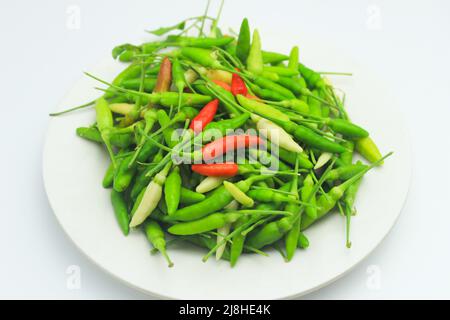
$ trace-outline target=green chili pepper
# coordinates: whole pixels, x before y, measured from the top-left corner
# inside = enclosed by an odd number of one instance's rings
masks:
[[[102,181],[102,186],[105,188],[109,188],[113,185],[115,169],[112,163],[111,162],[106,171]]]
[[[360,185],[362,181],[362,178],[361,178],[348,187],[344,195],[344,203],[354,214],[356,211],[354,208],[355,198],[356,200],[356,195],[359,189]],[[358,162],[357,165],[359,164]]]
[[[318,101],[315,97],[319,96],[318,95],[318,91],[314,90],[312,93],[312,94],[313,95],[308,97],[308,101],[309,109],[310,107],[309,113],[311,116],[320,117],[321,117],[322,113],[321,105],[322,105],[320,101]]]
[[[336,204],[338,200],[340,200],[348,188],[358,180],[366,173],[375,166],[379,165],[383,160],[392,154],[392,152],[385,156],[365,168],[365,169],[343,183],[339,185],[334,187],[327,193],[321,196],[317,199],[317,203],[318,209],[316,218],[305,217],[302,221],[301,228],[303,230],[310,226],[310,225],[318,220],[324,216],[333,209]]]
[[[232,241],[230,251],[230,265],[233,267],[237,262],[243,251],[246,238],[246,235],[244,235],[240,232],[235,234],[232,238]],[[235,223],[234,228],[236,229],[242,226],[252,218],[247,215],[239,218]],[[260,204],[255,208],[258,210],[273,210],[277,207],[273,204]],[[254,220],[258,218],[253,217]]]
[[[234,40],[234,38],[229,36],[216,38],[201,38],[187,37],[171,35],[167,37],[167,41],[173,45],[183,47],[209,48],[217,47],[221,47],[225,46]]]
[[[220,62],[213,56],[213,52],[209,50],[205,49],[189,47],[185,47],[181,49],[181,54],[185,57],[205,67],[208,67],[214,69],[223,69],[223,68]]]
[[[291,197],[284,194],[282,194],[272,190],[262,189],[257,189],[255,190],[251,190],[246,194],[250,197],[259,202],[281,202],[294,203],[298,203],[298,199],[294,199]]]
[[[80,137],[92,141],[100,143],[103,143],[100,133],[97,128],[93,127],[80,127],[76,129],[76,134]],[[128,147],[132,144],[133,140],[131,134],[111,134],[110,139],[111,145],[124,149]]]
[[[330,118],[325,118],[324,121],[328,126],[336,132],[340,133],[346,137],[351,138],[365,138],[369,136],[369,133],[364,129],[344,119]]]
[[[304,180],[303,182],[303,186],[301,190],[301,197],[302,201],[307,202],[310,197],[311,199],[308,203],[312,205],[307,207],[306,206],[305,211],[306,215],[313,219],[317,218],[317,209],[316,205],[317,205],[315,196],[311,196],[312,191],[313,193],[314,186],[314,182],[312,177],[310,173]]]
[[[149,76],[153,76],[158,75],[160,70],[161,64],[159,63],[149,68],[146,68],[145,73],[145,74]]]
[[[135,174],[136,170],[136,166],[129,167],[130,162],[131,163],[133,157],[134,156],[130,155],[123,159],[115,172],[114,181],[114,189],[118,192],[123,192],[130,184]]]
[[[286,99],[286,97],[278,93],[271,90],[261,88],[258,86],[252,83],[248,83],[248,85],[253,92],[259,97],[266,100],[278,101],[282,101]]]
[[[115,214],[118,223],[121,230],[124,235],[128,235],[129,231],[129,225],[130,219],[129,217],[127,208],[127,204],[122,195],[122,194],[112,189],[111,194],[111,201]]]
[[[203,201],[206,197],[205,195],[188,189],[183,187],[181,189],[180,199],[180,203],[185,204],[192,204],[197,203]]]
[[[244,18],[241,24],[237,43],[235,54],[238,57],[242,63],[246,63],[250,50],[250,44],[251,38],[249,25],[248,20],[247,18]]]
[[[288,68],[292,69],[298,72],[299,62],[299,48],[296,46],[294,46],[291,51],[290,53],[288,65]]]
[[[138,64],[131,64],[120,73],[115,78],[112,82],[113,85],[120,86],[126,80],[136,78],[141,74],[141,66]],[[108,94],[107,92],[104,96],[105,99],[111,96],[113,94]]]
[[[186,85],[184,74],[184,70],[181,65],[178,59],[174,59],[173,63],[172,64],[172,74],[173,82],[178,91],[179,97],[178,110],[180,110],[181,104],[181,100],[182,94]]]
[[[293,153],[279,147],[278,151],[278,155],[280,159],[292,165],[295,165],[295,163],[297,155],[298,155],[299,167],[305,169],[312,169],[313,165],[306,154],[305,153],[301,153],[297,154]]]
[[[246,62],[247,67],[248,71],[256,75],[260,75],[263,71],[263,59],[261,49],[261,42],[258,30],[255,29],[253,33],[252,43],[251,44]]]
[[[299,214],[299,218],[294,221],[292,228],[288,232],[285,237],[286,257],[287,261],[292,260],[296,250],[298,244],[298,240],[300,233],[300,229],[302,214],[300,206],[294,203],[290,203],[286,205],[285,210],[293,214]],[[290,192],[294,194],[290,196],[293,199],[299,199],[298,188],[298,173],[299,165],[297,160],[293,171],[297,174],[293,176],[291,184]]]
[[[359,153],[366,159],[372,163],[377,162],[382,157],[380,152],[378,148],[374,142],[370,137],[366,137],[366,138],[357,139],[356,141],[355,148],[358,153]],[[384,161],[378,163],[378,164],[382,165]]]
[[[171,122],[170,118],[164,110],[159,110],[158,109],[157,114],[158,121],[161,127],[166,128],[163,130],[163,134],[165,142],[170,148],[172,148],[176,145],[177,145],[178,141],[174,140],[172,140],[173,138],[173,133],[175,130],[173,127],[169,126]]]
[[[347,150],[338,143],[331,141],[324,137],[316,133],[312,130],[304,126],[296,124],[292,122],[281,122],[278,124],[289,133],[293,135],[297,139],[303,142],[311,147],[321,150],[333,153],[341,153]]]
[[[163,255],[167,262],[169,267],[171,267],[174,265],[167,254],[166,249],[166,242],[165,238],[164,233],[159,224],[155,221],[149,221],[145,226],[145,232],[148,240],[153,246],[156,249]]]
[[[261,116],[270,120],[276,118],[282,121],[289,121],[290,119],[286,114],[275,108],[269,105],[260,102],[255,100],[249,99],[241,95],[236,95],[238,101],[242,107],[251,112],[256,113]]]
[[[174,220],[185,221],[189,221],[201,218],[211,213],[216,212],[222,209],[232,201],[233,201],[233,196],[228,192],[224,186],[221,186],[213,191],[206,199],[198,203],[179,209],[170,217]],[[265,176],[253,176],[241,181],[237,182],[236,185],[242,192],[247,192],[252,184],[258,181],[265,180],[271,176],[267,175]]]
[[[134,158],[134,154],[131,154],[123,159],[117,168],[114,179],[114,189],[119,192],[123,192],[126,188],[127,189],[136,173],[136,163],[132,161]],[[139,153],[137,157],[137,161],[144,162],[158,151],[158,147],[153,140],[147,140],[144,144]]]
[[[100,133],[102,139],[107,149],[114,167],[115,167],[115,159],[110,140],[111,134],[111,130],[112,132],[114,126],[112,113],[108,105],[107,101],[103,98],[99,98],[95,106],[96,114],[97,127]]]
[[[274,52],[264,51],[262,51],[263,63],[266,64],[277,64],[284,61],[289,59],[290,58],[286,55]]]
[[[286,100],[280,101],[273,103],[272,101],[272,104],[292,109],[293,110],[302,113],[307,114],[310,112],[310,108],[308,104],[305,101],[297,99],[289,99],[291,100]]]
[[[121,87],[125,88],[126,89],[139,90],[141,82],[141,78],[138,78],[134,79],[129,79],[125,80],[121,83]],[[156,78],[145,78],[143,84],[143,91],[146,92],[151,93],[155,87],[157,80]]]
[[[181,191],[181,179],[179,167],[175,167],[169,175],[166,180],[164,187],[165,200],[167,207],[168,214],[171,215],[177,210],[180,201]]]
[[[298,240],[298,247],[304,249],[308,248],[309,246],[309,241],[307,237],[305,236],[303,232],[300,232]]]
[[[341,180],[347,180],[367,168],[367,166],[362,164],[351,164],[349,165],[345,165],[332,170],[328,173],[326,180],[330,181]]]
[[[102,181],[102,186],[105,188],[109,188],[113,186],[113,185],[115,174],[116,169],[114,167],[112,163],[111,162],[106,171]],[[116,157],[117,162],[117,166],[121,166],[120,165],[123,159],[122,157],[117,158],[118,156],[122,156],[125,151],[126,150],[122,149],[117,153]]]
[[[232,223],[236,221],[243,214],[237,213],[230,212],[232,213],[214,213],[207,216],[203,218],[193,221],[179,223],[172,226],[168,229],[168,232],[175,235],[192,235],[214,230],[223,226],[228,223]]]
[[[292,68],[281,66],[264,66],[264,68],[263,70],[267,72],[276,74],[277,76],[274,81],[278,80],[280,76],[289,77],[298,76],[299,73],[298,70]]]
[[[267,224],[256,233],[250,236],[247,242],[248,245],[256,249],[259,249],[275,242],[282,238],[288,230],[289,231],[292,227],[292,219],[286,217],[279,220],[271,222]]]
[[[273,91],[283,96],[288,99],[295,99],[295,95],[288,89],[282,86],[275,82],[262,77],[254,76],[256,77],[251,77],[251,78],[256,85],[262,88],[268,89]]]
[[[298,79],[282,76],[280,76],[276,82],[293,93],[298,96],[302,94],[304,92],[304,88]]]
[[[217,130],[222,136],[226,134],[228,130],[229,131],[237,129],[241,127],[246,123],[249,118],[249,113],[243,113],[233,118],[219,121],[215,122],[214,121],[207,124],[203,131],[207,132],[209,130]]]
[[[302,64],[299,64],[299,71],[306,82],[311,89],[315,88],[322,89],[326,88],[326,84],[322,78],[320,74],[308,68]]]
[[[266,79],[271,81],[276,82],[279,80],[280,76],[280,75],[276,73],[266,69],[269,67],[264,66],[263,71],[260,75],[262,77]]]
[[[342,161],[342,165],[351,165],[352,163],[353,157],[353,153],[355,145],[353,141],[349,140],[346,141],[341,144],[348,150],[340,154],[340,160]],[[336,164],[338,164],[337,161]]]

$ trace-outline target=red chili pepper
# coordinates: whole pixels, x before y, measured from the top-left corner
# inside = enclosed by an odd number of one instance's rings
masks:
[[[217,80],[213,80],[213,82],[217,85],[230,92],[231,92],[231,86],[227,83],[223,81]]]
[[[238,174],[238,164],[231,162],[225,163],[202,164],[193,164],[191,167],[192,171],[204,176],[223,177],[232,177]]]
[[[169,91],[171,83],[172,73],[172,67],[169,58],[165,57],[162,61],[160,65],[160,69],[157,77],[157,81],[154,89],[153,92],[165,92]]]
[[[234,73],[232,74],[231,91],[233,95],[235,95],[240,94],[245,96],[248,92],[248,90],[244,81],[238,74]]]
[[[214,99],[204,106],[190,124],[189,128],[193,130],[196,135],[202,131],[203,131],[204,127],[213,120],[218,108],[219,101],[218,99]]]
[[[203,147],[202,151],[203,159],[206,161],[208,161],[225,154],[232,150],[244,148],[254,147],[263,144],[263,140],[257,136],[245,134],[243,135],[232,135],[223,137],[215,140],[209,143]]]

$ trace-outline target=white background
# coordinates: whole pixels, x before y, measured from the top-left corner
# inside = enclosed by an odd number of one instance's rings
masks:
[[[42,180],[42,150],[48,119],[47,114],[52,111],[83,70],[87,70],[107,54],[114,45],[145,36],[143,30],[175,23],[185,17],[197,15],[204,10],[205,1],[80,1],[1,1],[0,3],[0,69],[2,154],[1,158],[0,298],[115,299],[145,299],[149,297],[125,286],[105,274],[78,252],[59,227],[48,204]],[[413,178],[407,202],[395,227],[382,244],[365,260],[349,274],[331,285],[305,297],[311,299],[450,298],[450,211],[447,203],[450,198],[450,158],[448,128],[450,101],[450,46],[448,42],[450,3],[446,1],[366,1],[362,0],[322,1],[248,1],[227,0],[220,25],[238,27],[242,17],[246,16],[262,32],[285,33],[299,38],[303,35],[339,44],[341,48],[369,63],[395,92],[395,97],[409,127],[413,150]],[[67,288],[67,270],[72,264],[81,267],[81,289],[73,290]],[[80,9],[80,24],[78,29],[70,18]],[[379,275],[379,286],[373,286],[373,270]],[[212,9],[216,9],[219,1],[213,2]]]

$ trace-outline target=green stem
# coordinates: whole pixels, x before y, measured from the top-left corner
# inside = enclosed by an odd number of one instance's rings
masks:
[[[210,0],[207,1],[207,6],[206,6],[204,14],[202,18],[202,22],[199,32],[199,37],[203,36],[204,35],[203,31],[206,17],[209,9],[210,4]]]
[[[63,111],[52,113],[49,114],[49,116],[58,116],[64,114],[81,109],[91,106],[95,104],[96,100],[92,100],[94,101],[91,101],[82,105],[68,109],[67,109]]]
[[[320,72],[316,72],[323,75],[336,75],[349,76],[353,76],[353,73],[347,72],[334,72],[318,71]]]

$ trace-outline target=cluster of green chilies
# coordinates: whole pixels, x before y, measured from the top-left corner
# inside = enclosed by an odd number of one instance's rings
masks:
[[[348,248],[350,219],[354,212],[355,197],[364,174],[375,166],[381,165],[384,159],[367,131],[350,121],[343,102],[328,80],[299,61],[299,48],[294,46],[289,55],[263,50],[258,30],[251,31],[247,19],[243,20],[237,37],[222,35],[216,20],[205,16],[188,19],[174,26],[152,31],[159,36],[181,29],[180,35],[169,35],[164,40],[137,45],[125,44],[113,49],[113,57],[130,64],[110,83],[89,74],[93,78],[108,86],[100,98],[69,111],[95,105],[96,121],[92,126],[78,128],[76,132],[80,137],[106,145],[111,161],[103,180],[103,187],[111,189],[111,201],[119,226],[126,236],[132,229],[143,229],[152,246],[165,257],[169,266],[173,265],[166,251],[168,244],[184,241],[206,248],[205,260],[213,254],[219,259],[227,259],[233,267],[243,253],[267,255],[263,250],[270,247],[278,247],[287,261],[292,260],[297,248],[308,248],[309,242],[303,231],[336,208],[345,216]],[[209,162],[239,148],[245,152],[238,158]],[[355,151],[369,161],[369,165],[353,161]],[[211,33],[206,37],[204,27],[207,20],[212,20]],[[186,129],[179,138],[173,139],[176,129]],[[186,34],[196,28],[200,31],[197,38]],[[238,133],[228,134],[234,130],[242,130]]]

